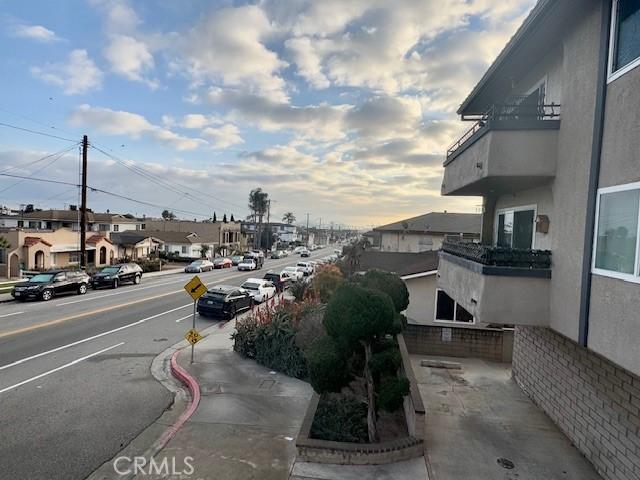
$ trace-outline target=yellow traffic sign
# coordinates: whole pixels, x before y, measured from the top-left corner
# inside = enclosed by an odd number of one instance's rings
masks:
[[[207,292],[207,288],[196,274],[184,287],[188,294],[195,300],[196,300],[205,293]]]
[[[185,339],[192,345],[194,345],[199,341],[204,338],[198,331],[192,328],[185,335]]]

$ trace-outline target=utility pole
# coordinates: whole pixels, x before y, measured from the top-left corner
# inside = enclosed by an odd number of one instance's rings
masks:
[[[270,219],[270,207],[271,201],[269,198],[267,201],[267,244],[266,246],[269,251],[271,248],[270,242],[271,238],[271,234]]]
[[[85,269],[87,265],[86,244],[86,228],[87,224],[86,220],[87,200],[87,161],[88,139],[87,135],[84,135],[82,142],[82,161],[81,184],[81,199],[80,222],[80,265],[82,269]]]
[[[309,244],[309,213],[306,213],[306,245],[308,248]]]

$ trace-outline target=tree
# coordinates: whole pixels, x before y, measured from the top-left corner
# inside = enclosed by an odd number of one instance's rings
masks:
[[[166,209],[162,211],[161,215],[164,220],[174,220],[176,217],[174,213]]]
[[[205,244],[203,244],[200,249],[201,258],[206,258],[207,254],[210,250],[210,246]]]
[[[290,225],[294,223],[296,220],[296,218],[293,212],[287,212],[283,215],[282,220],[284,222],[285,222]]]
[[[393,303],[388,295],[374,290],[364,288],[354,283],[346,282],[338,288],[329,302],[325,311],[323,322],[328,335],[333,339],[338,351],[343,351],[347,358],[357,353],[360,346],[364,350],[365,356],[363,375],[367,390],[367,422],[369,441],[376,442],[378,438],[376,423],[376,409],[375,386],[371,369],[372,355],[372,343],[382,337],[392,328],[395,314]],[[314,384],[314,389],[321,386]],[[311,370],[316,366],[310,365]]]
[[[389,295],[394,305],[395,311],[398,313],[405,311],[409,304],[409,293],[405,283],[398,275],[380,270],[370,270],[365,275],[357,277],[357,282],[364,287],[383,292]]]
[[[223,223],[227,223],[227,219],[226,212],[223,216]]]
[[[253,213],[254,221],[263,222],[263,218],[266,213],[268,206],[268,193],[264,192],[261,188],[252,189],[249,195],[249,202],[248,206],[251,212]]]
[[[216,212],[214,212],[213,217],[213,222],[215,223],[217,221]]]
[[[321,303],[327,303],[344,280],[344,278],[339,268],[333,265],[328,266],[324,266],[320,269],[318,271],[314,277],[313,282],[313,287],[316,292],[317,290]]]
[[[230,219],[231,222],[235,222],[234,216],[232,213]]]

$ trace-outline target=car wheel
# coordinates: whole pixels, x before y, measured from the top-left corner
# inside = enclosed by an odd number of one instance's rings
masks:
[[[134,278],[133,284],[138,285],[140,283],[141,279],[140,275],[136,275]]]
[[[78,288],[78,293],[79,295],[83,295],[87,293],[87,285],[83,283],[84,284],[80,284]]]
[[[118,288],[119,283],[117,278],[113,280],[112,284],[112,288],[114,289]]]
[[[230,314],[230,319],[232,319],[236,317],[237,315],[237,307],[238,306],[234,305]]]
[[[53,295],[53,291],[49,289],[47,289],[43,291],[41,295],[42,295],[42,300],[44,301],[48,301],[52,299]]]

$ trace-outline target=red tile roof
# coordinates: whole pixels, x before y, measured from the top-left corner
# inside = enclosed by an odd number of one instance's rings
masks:
[[[87,238],[86,243],[92,244],[96,244],[102,240],[104,240],[111,244],[113,243],[106,237],[101,235],[94,235],[88,239]]]
[[[53,245],[39,237],[25,237],[24,242],[24,246],[26,247],[30,247],[40,242],[50,247]]]

